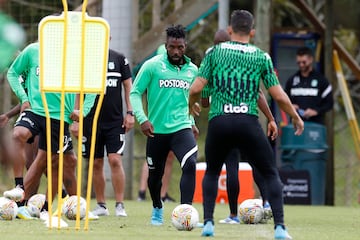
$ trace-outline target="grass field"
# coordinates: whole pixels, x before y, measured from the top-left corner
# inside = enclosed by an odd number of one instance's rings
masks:
[[[106,217],[102,217],[98,220],[89,222],[89,231],[83,230],[83,220],[81,230],[74,230],[75,221],[67,221],[70,227],[66,229],[47,229],[41,220],[26,220],[0,221],[0,233],[1,239],[41,240],[45,239],[60,240],[75,240],[83,239],[90,240],[125,239],[138,240],[169,239],[174,240],[179,239],[205,239],[201,237],[201,229],[195,229],[190,232],[177,231],[171,224],[170,217],[172,210],[177,204],[175,203],[165,203],[165,225],[158,227],[150,225],[151,202],[126,201],[125,206],[129,216],[125,218],[114,217],[114,202],[108,200],[108,205],[111,215]],[[288,229],[293,238],[297,240],[312,240],[339,239],[346,240],[359,239],[360,235],[360,208],[340,207],[308,206],[285,206],[285,217]],[[231,225],[215,224],[215,235],[214,239],[273,239],[273,225],[270,221],[268,224],[248,225],[244,224],[236,225]],[[222,218],[226,217],[228,213],[228,205],[224,204],[218,204],[215,210],[215,221],[217,222]],[[202,220],[202,208],[201,204],[193,204],[198,210]]]

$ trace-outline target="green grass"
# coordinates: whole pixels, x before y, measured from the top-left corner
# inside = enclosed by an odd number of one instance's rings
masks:
[[[133,201],[126,201],[125,206],[129,216],[125,218],[114,217],[114,201],[108,201],[108,205],[111,215],[107,217],[102,217],[98,220],[89,222],[89,231],[83,230],[84,221],[81,222],[81,230],[74,230],[75,221],[67,221],[70,227],[66,229],[50,229],[46,228],[41,220],[30,220],[26,221],[17,219],[12,221],[0,221],[0,229],[1,239],[12,240],[10,239],[34,240],[51,239],[58,240],[87,239],[85,240],[114,239],[148,240],[155,239],[205,239],[200,237],[201,229],[195,229],[190,232],[177,231],[171,224],[170,219],[171,211],[178,203],[165,203],[165,225],[158,227],[149,225],[152,206],[150,201],[141,202]],[[340,239],[344,240],[359,239],[360,212],[360,208],[342,207],[304,206],[285,206],[285,217],[287,226],[292,237],[297,240],[309,240]],[[273,239],[273,225],[270,221],[268,224],[248,225],[243,224],[239,225],[224,225],[215,223],[215,239]],[[228,212],[228,205],[224,204],[218,204],[215,210],[215,222],[227,216]],[[198,210],[202,220],[202,208],[201,204],[193,204]],[[92,201],[92,205],[96,204]]]

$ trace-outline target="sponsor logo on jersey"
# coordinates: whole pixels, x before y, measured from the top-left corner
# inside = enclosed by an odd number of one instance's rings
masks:
[[[109,78],[108,80],[107,78],[106,87],[117,87],[118,85],[118,79]]]
[[[112,70],[115,69],[115,63],[113,62],[109,62],[108,65],[108,69]]]
[[[247,113],[249,110],[249,108],[247,104],[243,103],[242,103],[238,106],[230,104],[224,104],[223,109],[224,113]]]
[[[243,52],[252,53],[257,51],[256,47],[249,45],[242,45],[238,44],[236,45],[228,43],[223,43],[219,46],[222,48],[234,50],[238,50]]]
[[[313,87],[317,87],[318,85],[318,80],[317,79],[313,79],[311,82],[311,86]]]
[[[319,91],[319,89],[315,88],[292,88],[290,92],[290,95],[293,96],[317,96]]]
[[[190,83],[186,81],[177,79],[170,79],[162,80],[163,79],[159,80],[159,87],[162,88],[174,88],[189,89],[190,87]]]
[[[39,76],[40,72],[40,68],[38,66],[36,69],[36,76]]]

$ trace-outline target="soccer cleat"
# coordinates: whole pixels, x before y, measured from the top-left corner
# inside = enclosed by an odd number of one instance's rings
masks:
[[[153,208],[151,220],[151,224],[157,226],[159,226],[163,224],[163,208]]]
[[[271,219],[272,217],[272,210],[270,205],[268,201],[265,201],[265,203],[263,207],[264,211],[264,219],[267,220]]]
[[[109,210],[105,207],[102,206],[98,204],[97,205],[93,211],[92,212],[94,215],[99,216],[109,216],[110,214],[109,215]]]
[[[209,221],[207,221],[203,228],[201,236],[206,237],[213,237],[214,235],[214,226],[213,222]]]
[[[35,218],[31,216],[26,206],[22,206],[18,208],[17,217],[17,218],[25,220],[30,220],[35,219]]]
[[[51,228],[55,228],[59,227],[58,224],[58,217],[52,217],[51,222]],[[60,218],[60,228],[64,228],[68,227],[68,225],[64,220]],[[50,227],[50,221],[48,217],[44,222],[44,224],[47,226],[45,227]]]
[[[175,202],[175,199],[169,196],[167,192],[166,194],[163,198],[162,196],[162,201],[165,202]]]
[[[63,198],[61,198],[60,202],[61,200],[61,207],[63,207],[63,205],[65,202],[69,197],[69,195],[67,195]],[[56,209],[52,215],[53,216],[58,216],[58,209]]]
[[[88,219],[91,220],[98,220],[99,218],[100,217],[94,214],[90,211],[88,213]]]
[[[199,222],[196,224],[196,228],[203,228],[204,227],[204,223]]]
[[[219,223],[224,224],[240,224],[240,221],[238,217],[236,216],[230,216],[225,219],[220,220]]]
[[[292,239],[292,238],[288,233],[286,229],[283,225],[276,225],[275,230],[275,239],[288,240]]]
[[[40,213],[40,217],[39,218],[44,221],[48,221],[49,219],[49,215],[48,211],[44,210],[43,209]]]
[[[115,208],[115,214],[116,216],[127,217],[127,214],[124,207],[123,203],[118,203],[116,207]]]
[[[10,190],[4,192],[3,195],[3,196],[12,200],[16,202],[20,202],[24,199],[25,195],[25,193],[23,189],[18,185],[16,187]]]

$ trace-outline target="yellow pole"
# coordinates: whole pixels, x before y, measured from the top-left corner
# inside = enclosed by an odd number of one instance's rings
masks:
[[[356,152],[359,160],[360,160],[360,133],[359,128],[354,111],[351,99],[346,82],[340,63],[338,54],[336,50],[334,50],[333,53],[333,61],[334,67],[338,81],[339,88],[342,95],[343,100],[346,112],[354,142]]]

